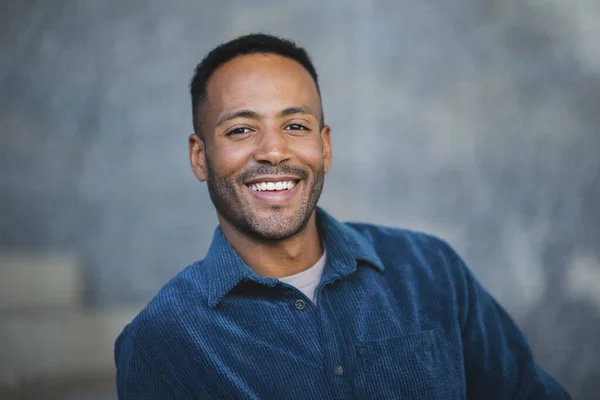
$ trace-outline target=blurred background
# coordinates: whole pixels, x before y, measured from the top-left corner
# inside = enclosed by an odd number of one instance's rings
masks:
[[[192,129],[188,84],[195,66],[212,47],[239,35],[260,31],[291,38],[309,51],[320,75],[326,122],[332,126],[334,161],[320,204],[340,220],[366,221],[430,232],[449,241],[525,332],[539,363],[565,386],[576,399],[600,399],[600,53],[600,3],[595,0],[517,0],[243,1],[148,1],[3,0],[0,25],[0,399],[115,399],[112,345],[119,331],[170,277],[205,254],[217,220],[205,186],[197,182],[188,167],[187,138]]]

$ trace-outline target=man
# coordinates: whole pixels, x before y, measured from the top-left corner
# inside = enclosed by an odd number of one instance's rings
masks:
[[[535,364],[525,338],[507,314],[480,285],[456,253],[445,242],[424,234],[366,224],[342,224],[316,206],[332,159],[329,125],[325,125],[317,74],[306,52],[291,42],[268,35],[257,34],[241,37],[215,48],[197,67],[191,85],[194,132],[189,138],[189,152],[192,170],[199,180],[206,183],[220,222],[206,257],[177,274],[123,331],[115,345],[118,394],[121,399],[506,399],[564,399],[570,397],[558,383]]]

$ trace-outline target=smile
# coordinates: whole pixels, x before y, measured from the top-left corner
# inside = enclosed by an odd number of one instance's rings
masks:
[[[292,190],[296,185],[296,181],[289,181],[267,182],[259,182],[249,185],[250,188],[255,191],[273,191]]]
[[[292,201],[301,186],[300,183],[302,179],[296,176],[290,175],[283,176],[271,175],[263,175],[246,182],[245,185],[252,197],[262,202],[266,202],[268,204],[283,204]]]

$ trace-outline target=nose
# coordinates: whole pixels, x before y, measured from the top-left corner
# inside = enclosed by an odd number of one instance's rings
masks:
[[[275,128],[267,127],[260,133],[257,147],[255,151],[254,157],[259,163],[264,164],[277,165],[290,159],[291,156],[288,142],[284,132]]]

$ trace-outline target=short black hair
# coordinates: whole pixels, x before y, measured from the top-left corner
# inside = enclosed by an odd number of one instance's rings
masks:
[[[296,45],[293,41],[268,34],[260,33],[255,33],[242,36],[222,44],[210,51],[196,67],[190,86],[192,106],[193,125],[195,133],[202,138],[200,124],[200,107],[206,99],[206,91],[208,80],[219,67],[238,56],[257,53],[274,54],[294,60],[303,66],[309,73],[315,82],[319,96],[321,95],[317,72],[306,50]],[[322,115],[320,123],[324,125],[324,119]]]

